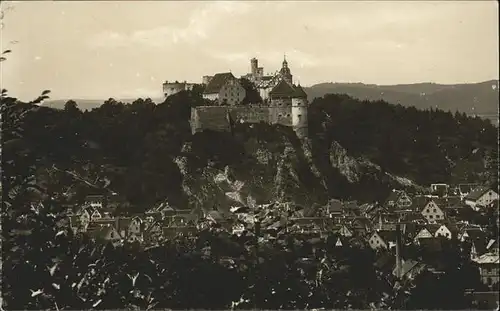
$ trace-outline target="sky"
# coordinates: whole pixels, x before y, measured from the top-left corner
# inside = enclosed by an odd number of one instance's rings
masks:
[[[323,82],[359,82],[373,84],[399,84],[429,82],[450,84],[479,82],[499,78],[499,59],[498,2],[492,1],[296,1],[224,1],[220,2],[204,1],[20,1],[2,2],[3,24],[0,41],[2,50],[11,49],[7,61],[1,63],[1,84],[10,94],[23,100],[33,99],[46,89],[50,89],[52,99],[84,99],[161,97],[163,81],[175,80],[199,83],[204,75],[230,71],[238,77],[250,71],[250,58],[257,57],[265,73],[279,70],[285,53],[295,81],[307,86]]]

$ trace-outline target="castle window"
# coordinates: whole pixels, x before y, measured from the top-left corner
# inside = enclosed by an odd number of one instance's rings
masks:
[[[301,119],[302,115],[301,116],[299,113],[298,118]]]
[[[288,117],[290,117],[290,114],[285,115]]]

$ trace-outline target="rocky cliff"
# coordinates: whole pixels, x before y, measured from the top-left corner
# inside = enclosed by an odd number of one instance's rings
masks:
[[[309,139],[299,140],[290,128],[255,123],[254,125],[240,125],[231,133],[204,132],[196,134],[191,141],[184,144],[181,155],[174,159],[183,177],[182,188],[191,208],[206,208],[216,207],[226,211],[232,206],[244,205],[253,202],[260,204],[276,201],[288,201],[303,205],[315,203],[324,204],[329,198],[350,199],[361,201],[383,200],[391,188],[417,187],[411,181],[386,173],[378,166],[365,159],[353,157],[336,141],[327,146],[321,146]]]

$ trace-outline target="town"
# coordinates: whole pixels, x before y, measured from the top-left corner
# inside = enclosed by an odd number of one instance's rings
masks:
[[[444,184],[432,184],[426,193],[412,194],[402,190],[393,190],[385,202],[369,204],[360,204],[332,199],[324,206],[309,207],[297,206],[289,202],[275,202],[261,206],[234,205],[230,210],[195,211],[176,208],[165,203],[153,207],[144,214],[132,215],[118,215],[114,209],[119,203],[117,196],[95,195],[87,196],[84,204],[70,215],[67,224],[76,235],[83,234],[103,242],[115,245],[132,244],[144,248],[178,236],[193,236],[205,225],[219,226],[230,233],[238,235],[243,232],[245,222],[255,222],[252,211],[259,208],[281,210],[287,219],[281,222],[287,233],[318,238],[335,237],[335,248],[355,243],[360,244],[377,252],[379,259],[375,264],[381,269],[390,269],[401,278],[413,278],[424,268],[438,274],[443,263],[433,259],[447,241],[455,241],[467,252],[480,273],[480,281],[485,287],[476,291],[483,294],[477,299],[487,300],[494,305],[499,283],[499,248],[498,233],[499,221],[498,208],[499,196],[494,190],[477,184],[460,184],[454,187]],[[419,246],[426,250],[426,256],[412,257],[404,249]],[[492,294],[484,299],[484,291]]]

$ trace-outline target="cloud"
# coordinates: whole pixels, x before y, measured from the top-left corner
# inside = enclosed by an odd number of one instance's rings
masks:
[[[216,2],[204,3],[202,8],[196,10],[191,14],[188,24],[184,27],[179,27],[167,26],[150,29],[135,31],[130,34],[119,33],[110,31],[103,32],[91,37],[88,43],[90,47],[94,48],[111,47],[109,48],[142,45],[154,47],[160,47],[171,46],[178,43],[184,43],[193,44],[208,38],[212,30],[221,23],[233,18],[238,15],[244,14],[252,8],[251,4],[235,1],[218,1]]]

